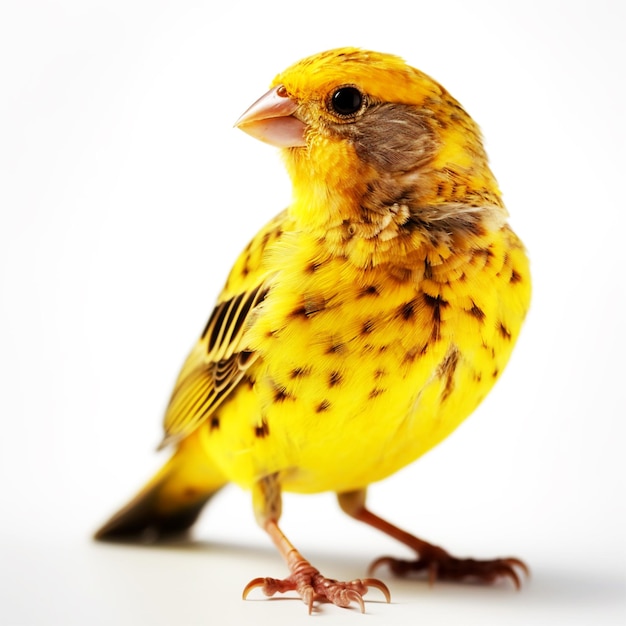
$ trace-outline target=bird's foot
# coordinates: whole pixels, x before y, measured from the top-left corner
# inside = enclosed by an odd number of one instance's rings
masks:
[[[511,557],[488,560],[479,560],[468,558],[463,559],[454,557],[439,547],[426,544],[428,549],[422,549],[417,560],[404,560],[391,557],[382,557],[376,560],[370,567],[370,572],[383,565],[387,566],[395,575],[403,577],[412,572],[427,572],[431,585],[437,580],[444,580],[459,581],[467,579],[489,584],[500,578],[510,579],[518,590],[521,585],[520,572],[527,576],[529,575],[529,570],[525,563],[519,559]]]
[[[277,593],[283,593],[289,591],[296,591],[307,606],[311,615],[314,601],[327,601],[341,607],[347,607],[354,602],[360,607],[361,613],[365,612],[363,597],[370,587],[379,589],[383,594],[387,602],[390,603],[390,593],[387,587],[383,582],[373,578],[359,579],[348,582],[342,582],[331,579],[325,577],[306,560],[301,557],[290,561],[289,566],[292,575],[284,579],[264,578],[255,578],[247,584],[243,592],[244,600],[252,589],[260,588],[266,596],[272,596]]]

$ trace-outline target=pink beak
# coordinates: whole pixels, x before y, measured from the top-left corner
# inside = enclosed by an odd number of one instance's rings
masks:
[[[286,95],[283,85],[278,85],[269,91],[248,108],[242,116],[236,121],[235,126],[254,137],[262,141],[281,148],[305,146],[305,124],[293,115],[297,108],[297,103]]]

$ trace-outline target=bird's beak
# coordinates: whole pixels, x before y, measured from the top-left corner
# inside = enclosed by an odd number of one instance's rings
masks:
[[[283,86],[279,85],[269,91],[248,108],[244,114],[236,121],[234,125],[257,139],[278,147],[292,147],[305,146],[305,124],[293,115],[297,108],[297,103],[288,97]]]

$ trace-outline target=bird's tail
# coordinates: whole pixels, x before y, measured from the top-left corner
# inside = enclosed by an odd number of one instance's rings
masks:
[[[227,481],[202,448],[200,429],[180,443],[170,459],[133,499],[109,519],[94,535],[96,540],[142,540],[159,538],[164,535],[181,533],[187,530],[196,520],[201,510],[207,502]]]

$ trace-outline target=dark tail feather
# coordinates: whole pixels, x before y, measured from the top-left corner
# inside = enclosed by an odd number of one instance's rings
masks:
[[[173,456],[156,475],[130,502],[111,517],[94,535],[95,540],[124,541],[150,541],[170,535],[183,533],[191,527],[210,498],[226,483],[226,479],[211,463],[205,452],[198,445],[197,436],[193,435],[180,444]]]

